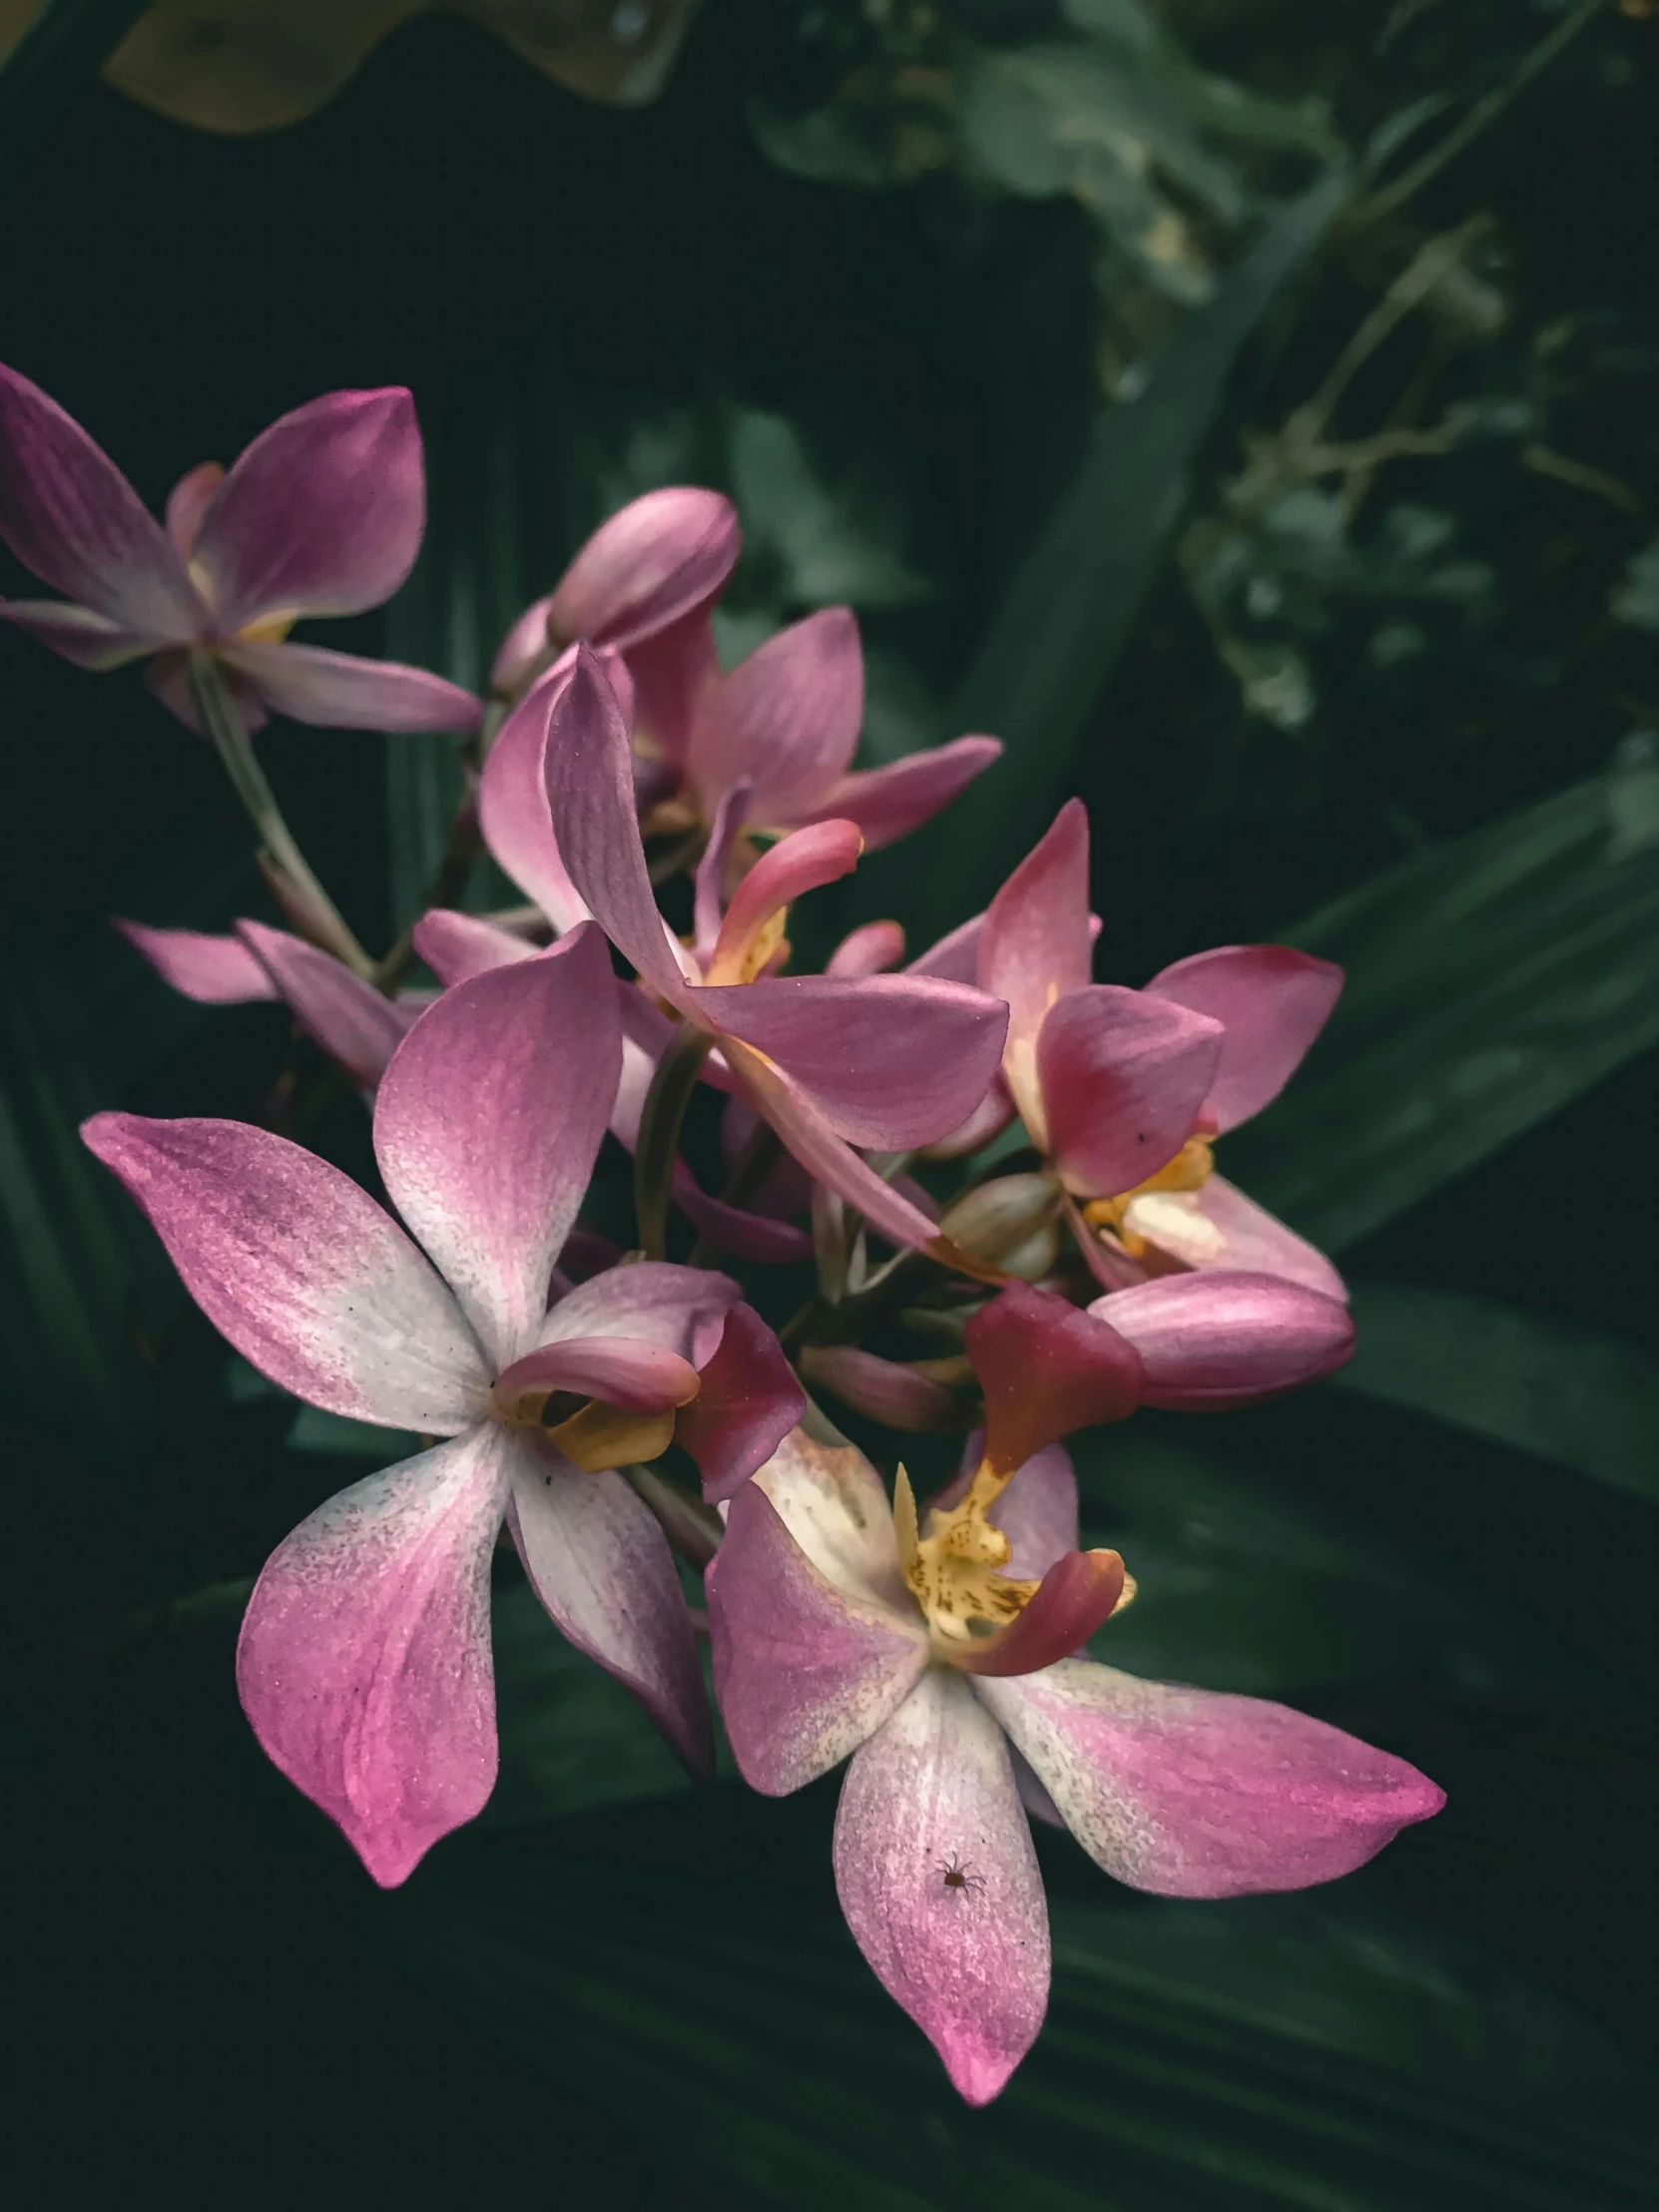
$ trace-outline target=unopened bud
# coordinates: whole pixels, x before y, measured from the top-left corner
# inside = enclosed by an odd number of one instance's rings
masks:
[[[913,1432],[964,1427],[969,1409],[962,1398],[938,1382],[908,1366],[880,1358],[853,1346],[809,1347],[799,1358],[800,1371],[809,1383],[823,1388],[844,1403],[892,1428]]]
[[[1063,1193],[1056,1179],[1045,1173],[1025,1173],[996,1178],[968,1192],[944,1213],[939,1227],[962,1250],[1023,1280],[1036,1281],[1050,1272],[1057,1258],[1059,1242],[1058,1217]]]

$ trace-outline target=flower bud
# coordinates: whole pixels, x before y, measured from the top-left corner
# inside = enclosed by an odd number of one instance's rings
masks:
[[[963,1250],[1023,1280],[1036,1281],[1050,1272],[1057,1257],[1059,1244],[1058,1221],[1062,1192],[1056,1179],[1044,1173],[1023,1173],[997,1178],[968,1192],[943,1214],[940,1229]]]
[[[880,1358],[855,1347],[840,1345],[809,1348],[799,1358],[800,1371],[809,1382],[825,1389],[848,1405],[892,1428],[916,1432],[965,1426],[968,1409],[963,1400],[938,1382],[908,1366]]]

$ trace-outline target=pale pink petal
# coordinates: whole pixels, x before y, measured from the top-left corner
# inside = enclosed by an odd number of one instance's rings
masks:
[[[1356,1329],[1343,1302],[1274,1276],[1221,1270],[1166,1277],[1098,1299],[1087,1312],[1107,1322],[1140,1353],[1145,1372],[1141,1402],[1180,1409],[1218,1410],[1256,1402],[1327,1376],[1353,1357]]]
[[[74,665],[97,672],[106,672],[155,652],[158,642],[152,634],[135,632],[89,609],[63,601],[0,600],[0,620],[30,635]]]
[[[419,434],[410,393],[399,387],[331,392],[278,418],[242,452],[200,515],[192,557],[216,610],[220,632],[228,636],[266,615],[351,615],[389,599],[413,566],[425,523],[425,486]]]
[[[1014,1283],[974,1314],[966,1327],[965,1348],[984,1394],[986,1407],[985,1457],[999,1473],[1014,1470],[1073,1429],[1125,1418],[1138,1403],[1144,1375],[1138,1354],[1110,1326],[1074,1308],[1057,1295]]]
[[[739,1769],[752,1787],[772,1797],[789,1794],[840,1763],[895,1712],[928,1668],[926,1634],[917,1609],[908,1619],[877,1599],[859,1597],[828,1580],[800,1549],[765,1491],[754,1481],[740,1487],[731,1500],[724,1539],[706,1574],[716,1693]]]
[[[742,880],[732,898],[714,943],[711,972],[718,972],[722,961],[729,976],[758,931],[802,894],[850,873],[862,849],[862,836],[853,824],[829,820],[786,836],[764,853]],[[720,814],[727,817],[732,793],[721,802]]]
[[[1018,1468],[990,1510],[988,1518],[1007,1535],[1014,1549],[1002,1572],[1014,1579],[1041,1579],[1060,1558],[1079,1547],[1079,1512],[1077,1486],[1070,1454],[1057,1442],[1037,1451]],[[959,1474],[931,1502],[942,1509],[956,1504],[965,1492],[983,1454],[983,1431],[976,1431],[968,1437]]]
[[[716,597],[736,564],[742,541],[736,510],[723,495],[700,487],[672,486],[650,492],[630,502],[600,526],[578,551],[552,595],[550,630],[561,644],[579,640],[625,648],[662,630]]]
[[[1015,1677],[1037,1672],[1079,1651],[1114,1612],[1127,1582],[1123,1561],[1114,1550],[1069,1551],[1049,1568],[1036,1592],[1010,1624],[954,1653],[953,1662],[963,1673],[983,1677]]]
[[[680,1758],[696,1773],[712,1772],[713,1750],[708,1704],[689,1613],[666,1537],[649,1508],[614,1469],[592,1474],[578,1469],[544,1439],[523,1429],[515,1431],[508,1524],[532,1588],[562,1635],[631,1691]]]
[[[289,933],[245,919],[237,925],[240,936],[262,965],[300,1026],[362,1089],[373,1090],[420,1010],[417,1004],[393,1002],[333,957]]]
[[[701,1370],[718,1351],[729,1312],[742,1300],[742,1288],[727,1276],[707,1270],[659,1262],[637,1261],[595,1275],[554,1305],[538,1332],[538,1343],[550,1345],[593,1336],[636,1338],[669,1350]]]
[[[1002,754],[1002,744],[994,738],[970,736],[905,757],[886,766],[843,776],[806,813],[789,818],[804,825],[833,816],[849,818],[860,830],[868,850],[883,848],[932,819]]]
[[[978,986],[980,953],[986,916],[980,914],[961,924],[908,964],[906,972],[913,975]]]
[[[1291,947],[1270,945],[1228,946],[1197,954],[1163,969],[1146,986],[1147,991],[1220,1021],[1225,1029],[1221,1060],[1205,1113],[1222,1134],[1251,1118],[1277,1097],[1325,1025],[1343,988],[1344,972],[1339,966]]]
[[[902,960],[905,947],[905,934],[901,924],[891,920],[880,920],[861,925],[841,939],[826,963],[826,974],[843,978],[856,978],[896,968]],[[971,970],[956,979],[972,984],[976,978]]]
[[[1008,1003],[1010,1014],[1008,1048],[1010,1080],[1023,1111],[1032,1103],[1037,1041],[1051,1008],[1090,983],[1088,819],[1081,800],[1067,801],[1047,833],[1004,883],[986,913],[979,948],[979,984]]]
[[[535,1344],[543,1320],[552,1266],[575,1220],[615,1098],[622,1058],[614,981],[603,937],[585,923],[536,959],[496,969],[449,990],[418,1020],[391,1062],[376,1097],[374,1146],[388,1196],[447,1279],[498,1367]]]
[[[746,776],[755,786],[751,817],[762,828],[785,828],[819,806],[847,769],[855,747],[863,713],[863,668],[856,621],[849,608],[825,609],[781,631],[703,692],[687,755],[687,772],[710,817],[723,790]]]
[[[206,633],[209,618],[173,545],[114,463],[74,420],[28,378],[0,365],[0,536],[24,565],[54,589],[138,637],[183,643]]]
[[[1006,1021],[1004,1007],[970,987],[900,975],[849,979],[826,977],[770,978],[751,984],[703,988],[688,995],[702,1020],[764,1055],[850,1143],[904,1150],[952,1130],[980,1103],[998,1066]]]
[[[1219,1175],[1212,1175],[1196,1195],[1196,1210],[1206,1231],[1201,1247],[1186,1247],[1181,1239],[1179,1216],[1171,1216],[1163,1231],[1148,1228],[1148,1241],[1176,1262],[1195,1269],[1214,1268],[1274,1275],[1344,1302],[1349,1297],[1343,1278],[1325,1255]]]
[[[569,680],[552,699],[546,757],[547,791],[558,848],[573,886],[607,934],[651,986],[675,1003],[683,997],[685,965],[656,906],[636,818],[629,733],[618,702],[596,658],[584,648],[578,652]]]
[[[220,648],[223,661],[242,675],[273,711],[304,724],[330,728],[412,733],[465,733],[477,727],[482,707],[470,693],[426,671],[392,662],[366,659],[321,648],[280,643],[236,642]]]
[[[1038,2034],[1046,2011],[1050,1968],[1049,1932],[1042,1882],[1002,1736],[964,1682],[933,1670],[854,1756],[841,1790],[832,1849],[837,1893],[851,1933],[878,1979],[933,2043],[957,2091],[971,2105],[984,2105],[998,2094]]]
[[[1348,1874],[1374,1857],[1402,1827],[1438,1812],[1444,1793],[1404,1762],[1325,1723],[1269,1701],[1138,1679],[1086,1660],[1070,1659],[1033,1676],[976,1682],[978,1694],[1032,1766],[1080,1844],[1109,1874],[1132,1887],[1168,1896],[1214,1898],[1303,1888]]]
[[[234,934],[219,935],[184,929],[157,928],[116,917],[113,924],[171,987],[185,996],[202,1003],[225,1004],[275,1000],[279,994],[270,974],[241,938]]]
[[[750,1306],[739,1303],[728,1312],[718,1350],[703,1364],[698,1396],[681,1410],[674,1437],[699,1466],[705,1498],[712,1503],[729,1497],[772,1457],[807,1411],[807,1399],[775,1334]]]
[[[554,834],[547,798],[546,759],[550,712],[571,677],[568,668],[544,677],[504,722],[485,763],[477,795],[480,833],[492,857],[515,884],[542,909],[557,931],[568,930],[587,916],[587,909],[567,874]]]
[[[473,976],[539,956],[546,948],[479,917],[450,909],[429,909],[414,926],[412,940],[416,953],[447,988],[468,980]]]
[[[208,461],[199,464],[179,479],[168,496],[165,513],[167,531],[182,559],[188,563],[193,553],[202,519],[226,476],[226,469],[218,462]]]
[[[706,970],[721,932],[723,904],[734,845],[748,816],[753,787],[747,779],[741,779],[723,793],[716,808],[704,850],[697,863],[694,879],[694,946],[699,960]],[[637,782],[641,766],[636,753],[635,770]]]
[[[812,1435],[804,1425],[786,1436],[755,1478],[756,1486],[769,1497],[793,1540],[822,1578],[855,1599],[885,1608],[896,1626],[911,1635],[921,1616],[900,1571],[889,1502],[880,1478],[865,1456],[815,1415]]]
[[[260,1742],[276,1765],[340,1826],[377,1883],[386,1888],[402,1883],[434,1842],[480,1812],[494,1784],[497,1764],[489,1593],[490,1562],[506,1493],[503,1431],[486,1423],[352,1486],[316,1509],[274,1553],[260,1576],[243,1622],[236,1661],[240,1699]]]
[[[802,1375],[815,1388],[827,1391],[842,1403],[898,1431],[919,1433],[959,1426],[965,1400],[939,1382],[907,1367],[849,1344],[810,1347],[800,1355]]]
[[[119,1176],[159,1233],[187,1288],[209,1319],[260,1372],[310,1403],[354,1419],[430,1433],[453,1434],[478,1418],[489,1382],[477,1345],[441,1280],[389,1217],[339,1171],[276,1135],[231,1121],[152,1119],[106,1112],[82,1125],[88,1148]]]
[[[535,1348],[503,1370],[496,1382],[500,1401],[510,1403],[517,1395],[539,1389],[570,1392],[625,1409],[656,1412],[681,1407],[697,1394],[699,1383],[696,1368],[673,1352],[637,1337],[573,1337]]]
[[[1190,1136],[1213,1081],[1224,1035],[1219,1023],[1169,1002],[1116,986],[1092,985],[1059,1000],[1042,1024],[1035,1055],[1050,1157],[1073,1189],[1091,1196],[1113,1196],[1136,1187],[1169,1162]]]
[[[632,719],[637,760],[658,773],[669,790],[677,786],[701,699],[719,674],[718,653],[706,604],[670,625],[628,647],[626,658],[635,693]]]

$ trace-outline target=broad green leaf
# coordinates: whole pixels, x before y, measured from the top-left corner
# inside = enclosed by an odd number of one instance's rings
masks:
[[[1631,831],[1645,789],[1627,761],[1610,772],[1469,833],[1413,853],[1286,933],[1289,940],[1344,965],[1350,979],[1328,1030],[1282,1099],[1222,1147],[1227,1174],[1324,1248],[1339,1252],[1417,1204],[1603,1079],[1659,1038],[1659,841]]]
[[[67,113],[95,81],[99,71],[148,5],[148,0],[44,0],[41,9],[0,69],[0,193],[23,173]]]
[[[1568,1317],[1460,1292],[1378,1282],[1353,1287],[1360,1345],[1354,1362],[1334,1379],[1337,1386],[1422,1413],[1556,1462],[1651,1502],[1659,1502],[1659,1353],[1646,1346],[1610,1335]]]

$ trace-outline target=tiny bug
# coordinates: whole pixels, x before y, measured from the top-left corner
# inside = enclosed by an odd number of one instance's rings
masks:
[[[983,1891],[985,1879],[953,1855],[950,1859],[939,1863],[938,1868],[943,1887],[950,1892],[955,1893]]]

